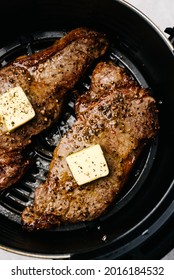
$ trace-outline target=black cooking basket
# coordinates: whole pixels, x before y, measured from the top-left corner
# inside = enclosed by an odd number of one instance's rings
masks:
[[[99,1],[95,0],[85,1],[27,1],[27,14],[25,1],[8,1],[2,4],[3,15],[8,15],[13,25],[1,30],[1,39],[0,62],[2,67],[20,55],[25,54],[29,55],[45,48],[50,45],[58,38],[62,37],[68,31],[76,27],[85,26],[104,32],[110,42],[110,47],[103,60],[110,60],[119,65],[123,66],[130,75],[143,87],[148,88],[157,101],[159,111],[160,131],[158,136],[144,151],[135,166],[128,181],[107,213],[95,221],[65,225],[49,230],[31,233],[23,232],[20,219],[21,213],[25,206],[32,202],[35,188],[46,178],[53,151],[63,135],[65,134],[75,121],[74,108],[75,94],[71,94],[64,109],[64,113],[59,121],[53,126],[35,138],[29,153],[33,160],[33,164],[22,179],[18,183],[4,191],[0,195],[0,244],[2,248],[18,253],[48,258],[108,258],[112,259],[119,258],[161,258],[173,245],[174,239],[173,218],[174,206],[173,198],[174,194],[173,185],[174,174],[172,161],[174,157],[174,132],[173,127],[174,115],[173,72],[174,66],[173,47],[160,31],[141,13],[123,1]],[[77,88],[80,92],[89,89],[92,68]],[[4,19],[0,18],[1,26]]]

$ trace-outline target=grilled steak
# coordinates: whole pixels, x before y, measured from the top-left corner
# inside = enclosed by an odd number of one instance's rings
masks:
[[[73,88],[94,60],[106,52],[108,44],[103,34],[83,28],[79,28],[70,32],[64,37],[57,41],[50,47],[33,55],[20,57],[0,70],[0,95],[6,92],[11,88],[18,86],[22,87],[29,99],[35,111],[36,115],[32,120],[10,133],[4,131],[3,124],[0,124],[0,190],[4,189],[16,182],[20,179],[29,163],[29,160],[26,156],[26,149],[33,139],[33,136],[36,135],[47,128],[59,118],[63,100],[67,92]]]
[[[77,120],[69,131],[61,140],[55,150],[46,182],[40,185],[35,191],[34,204],[25,208],[22,214],[22,220],[23,228],[30,231],[48,228],[52,226],[57,226],[63,223],[76,223],[80,221],[90,221],[102,215],[113,201],[124,184],[137,158],[144,147],[150,139],[154,138],[159,128],[158,121],[156,104],[154,99],[150,96],[147,90],[143,89],[130,77],[125,72],[122,68],[110,63],[102,62],[98,64],[93,73],[90,91],[80,96],[76,103],[76,112]],[[94,144],[100,144],[109,167],[109,175],[81,186],[76,183],[67,164],[65,157],[72,153],[93,145]]]

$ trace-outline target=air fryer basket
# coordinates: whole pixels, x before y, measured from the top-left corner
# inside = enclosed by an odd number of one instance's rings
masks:
[[[148,88],[157,101],[159,110],[160,132],[157,138],[142,154],[132,172],[129,180],[116,200],[107,213],[95,221],[86,223],[80,223],[73,225],[65,225],[55,229],[32,233],[23,232],[20,223],[20,215],[25,206],[32,201],[34,192],[39,183],[45,180],[54,148],[62,136],[74,122],[74,103],[75,97],[72,93],[64,110],[64,114],[58,123],[37,137],[34,144],[29,152],[34,159],[33,164],[20,182],[0,194],[0,243],[2,248],[18,253],[48,258],[107,258],[111,259],[120,258],[160,258],[172,247],[174,242],[172,232],[174,206],[173,201],[173,174],[172,161],[174,154],[173,143],[174,133],[173,128],[174,112],[173,107],[174,101],[172,73],[174,66],[173,47],[160,31],[141,13],[123,1],[104,0],[76,1],[28,1],[29,12],[25,15],[25,6],[22,0],[3,4],[4,14],[8,13],[14,24],[8,29],[1,31],[0,62],[2,67],[19,55],[34,53],[48,46],[67,32],[75,27],[86,26],[106,33],[111,46],[103,60],[111,60],[115,63],[123,66],[143,87]],[[79,91],[88,89],[90,85],[90,76],[92,68],[78,87]],[[14,6],[9,11],[9,5]],[[21,29],[23,24],[26,30]],[[0,18],[1,24],[4,18]]]

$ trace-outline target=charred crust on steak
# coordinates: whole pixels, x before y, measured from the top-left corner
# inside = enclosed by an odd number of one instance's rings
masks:
[[[154,98],[149,94],[148,90],[142,88],[119,66],[117,66],[110,62],[100,62],[93,71],[90,90],[80,96],[76,102],[75,111],[77,119],[72,127],[62,138],[54,152],[49,171],[46,181],[38,187],[35,191],[34,201],[32,205],[25,208],[22,214],[22,224],[24,229],[33,231],[68,223],[75,223],[94,220],[106,212],[124,185],[137,159],[147,143],[156,137],[159,129],[158,112]],[[78,186],[73,177],[69,169],[65,158],[70,154],[81,150],[94,144],[100,144],[109,167],[109,175],[86,184],[83,186]]]
[[[31,103],[36,114],[32,120],[11,132],[5,132],[0,128],[0,159],[1,163],[0,182],[0,190],[7,188],[17,182],[25,172],[24,166],[29,164],[31,158],[22,158],[25,153],[26,148],[32,143],[33,137],[49,127],[59,119],[64,99],[69,92],[73,89],[75,85],[84,75],[86,71],[96,58],[103,56],[108,48],[108,43],[104,35],[92,30],[84,28],[77,28],[58,40],[51,46],[44,50],[28,56],[24,56],[17,58],[12,62],[0,69],[0,95],[6,92],[11,88],[19,86],[23,89]],[[22,161],[16,160],[15,164],[12,154],[20,155]]]

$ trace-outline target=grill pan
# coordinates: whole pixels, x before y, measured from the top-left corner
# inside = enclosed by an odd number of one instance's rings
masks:
[[[144,151],[135,166],[127,183],[107,213],[95,221],[61,226],[55,229],[32,233],[23,232],[20,223],[20,215],[25,206],[32,202],[35,189],[46,177],[54,148],[64,134],[72,125],[75,120],[74,111],[75,94],[71,93],[60,121],[37,137],[29,152],[34,162],[20,182],[0,193],[0,244],[2,248],[13,252],[30,256],[47,258],[92,259],[90,258],[101,259],[134,258],[138,259],[149,258],[160,258],[174,245],[173,228],[174,205],[173,198],[174,193],[173,186],[174,173],[172,166],[172,161],[174,153],[173,145],[174,135],[172,124],[174,120],[173,106],[174,102],[172,72],[174,66],[173,47],[160,31],[141,13],[124,1],[99,1],[95,0],[89,1],[52,1],[30,1],[29,8],[32,12],[32,17],[25,15],[25,32],[21,28],[21,21],[23,20],[24,6],[23,1],[15,1],[15,10],[9,15],[15,20],[13,33],[7,28],[6,32],[2,31],[1,38],[0,62],[2,67],[20,55],[34,53],[47,47],[57,39],[63,36],[67,31],[80,26],[86,26],[106,33],[111,44],[109,50],[103,60],[111,60],[115,63],[125,67],[126,71],[143,87],[148,88],[157,101],[159,110],[160,132],[158,136]],[[91,68],[83,81],[76,87],[82,92],[90,87]],[[9,8],[3,3],[4,12]]]

